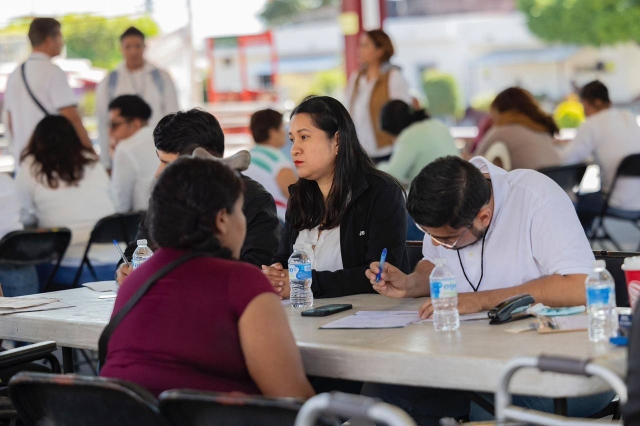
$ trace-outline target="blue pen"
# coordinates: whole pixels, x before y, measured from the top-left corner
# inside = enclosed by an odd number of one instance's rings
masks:
[[[114,238],[113,242],[117,249],[122,259],[127,266],[130,266],[129,262],[120,248],[117,241]]]
[[[378,283],[381,277],[381,272],[382,274],[383,269],[386,259],[387,254],[387,250],[385,247],[382,252],[380,261],[379,270],[380,270],[378,274],[376,276],[376,283]]]

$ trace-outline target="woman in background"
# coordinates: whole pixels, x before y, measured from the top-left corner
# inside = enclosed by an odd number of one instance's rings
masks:
[[[388,160],[392,152],[393,139],[380,129],[380,113],[384,105],[390,100],[399,99],[408,103],[412,102],[407,83],[403,77],[399,67],[393,65],[389,62],[394,53],[394,47],[388,35],[383,30],[374,30],[363,33],[360,40],[359,57],[361,69],[350,77],[347,90],[347,100],[346,105],[354,121],[358,138],[364,149],[375,164],[379,162]]]
[[[480,143],[476,152],[479,156],[484,156],[494,143],[501,142],[506,145],[511,162],[511,169],[530,169],[537,170],[548,167],[561,165],[560,155],[553,145],[554,135],[560,131],[552,116],[543,111],[531,93],[519,87],[511,87],[498,94],[492,103],[490,111],[493,124]]]
[[[110,194],[109,176],[93,151],[83,146],[73,126],[66,118],[56,115],[51,115],[42,119],[36,127],[30,141],[20,157],[21,166],[16,177],[16,182],[21,208],[21,220],[25,226],[35,226],[47,228],[66,227],[72,231],[72,238],[61,267],[53,281],[67,285],[72,283],[94,226],[100,219],[116,213]],[[100,280],[112,279],[119,256],[112,244],[96,244],[92,246],[89,258]],[[53,269],[53,265],[38,269],[41,276],[46,276]],[[79,282],[95,280],[86,270]]]

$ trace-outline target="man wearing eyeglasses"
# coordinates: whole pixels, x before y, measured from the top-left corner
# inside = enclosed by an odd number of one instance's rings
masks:
[[[153,137],[153,129],[147,124],[153,112],[150,107],[143,99],[136,95],[121,95],[112,100],[109,105],[109,132],[110,146],[113,151],[113,160],[111,172],[111,193],[117,213],[147,210],[155,171],[158,165]]]
[[[386,296],[395,298],[430,296],[429,277],[436,259],[444,258],[456,278],[458,291],[458,307],[461,315],[488,310],[511,296],[528,292],[539,302],[552,307],[585,305],[585,280],[593,265],[594,257],[570,199],[558,185],[543,175],[531,170],[504,171],[478,156],[469,162],[455,157],[443,157],[426,166],[412,182],[407,204],[408,212],[425,234],[423,249],[424,260],[420,261],[412,274],[407,275],[388,263],[384,265],[379,283],[375,279],[380,263],[372,263],[366,274],[375,290]],[[441,417],[464,417],[471,411],[471,420],[487,420],[488,414],[470,403],[467,395],[458,391],[390,385],[364,384],[363,393],[381,398],[408,411],[419,425],[437,425]],[[609,393],[585,398],[569,399],[569,415],[585,417],[597,412],[612,400]],[[552,399],[524,397],[513,399],[516,405],[551,411],[553,407]],[[433,313],[432,301],[427,298],[420,308],[420,316],[428,319]]]
[[[458,307],[461,314],[475,313],[488,310],[511,296],[526,293],[531,294],[535,300],[548,306],[572,306],[585,304],[584,282],[593,265],[594,257],[570,199],[560,187],[542,174],[529,170],[504,171],[479,156],[468,162],[456,157],[446,157],[437,160],[424,168],[412,183],[408,199],[407,208],[415,222],[425,233],[423,248],[424,257],[411,275],[406,275],[392,265],[386,263],[379,283],[374,282],[380,264],[374,262],[366,273],[376,291],[386,296],[396,298],[429,296],[429,276],[434,267],[435,259],[443,257],[456,277],[458,291]],[[429,318],[433,312],[431,300],[427,299],[420,308],[422,318]]]

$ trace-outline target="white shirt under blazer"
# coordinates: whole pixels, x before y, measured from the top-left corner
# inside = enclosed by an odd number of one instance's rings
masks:
[[[533,170],[517,170],[508,172],[492,164],[482,157],[475,157],[470,162],[482,172],[490,176],[494,198],[494,212],[485,241],[484,258],[484,275],[478,291],[492,290],[517,286],[542,277],[552,275],[587,274],[591,272],[595,260],[588,241],[577,217],[574,206],[565,192],[549,178]],[[424,259],[434,263],[436,258],[444,258],[455,276],[459,294],[474,291],[464,275],[461,262],[471,283],[477,287],[481,274],[481,257],[482,240],[459,251],[460,261],[457,251],[434,246],[429,236],[425,235],[423,246]]]

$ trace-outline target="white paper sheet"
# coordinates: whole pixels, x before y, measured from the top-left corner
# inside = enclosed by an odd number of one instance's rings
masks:
[[[53,302],[57,302],[59,299],[52,298],[34,297],[0,297],[0,311],[13,311],[17,309],[24,309],[24,308],[37,306],[49,304]]]
[[[72,307],[74,306],[58,300],[56,299],[52,299],[51,298],[52,302],[43,305],[28,307],[20,309],[8,310],[0,310],[0,316],[18,313],[42,311],[54,310]]]
[[[322,326],[321,329],[372,329],[395,328],[402,328],[409,324],[420,321],[417,311],[359,311],[354,314]]]

